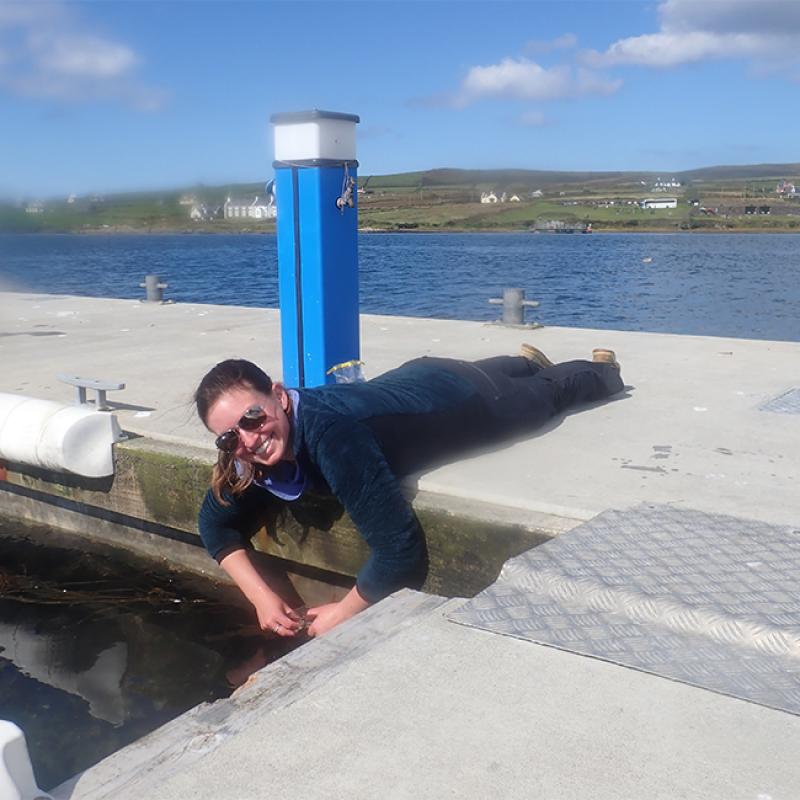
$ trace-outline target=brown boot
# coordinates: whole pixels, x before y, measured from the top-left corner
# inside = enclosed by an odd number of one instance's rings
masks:
[[[616,358],[616,354],[613,350],[601,348],[595,348],[592,352],[592,361],[598,363],[607,363],[619,369],[620,365]]]
[[[542,368],[554,367],[554,363],[539,349],[529,344],[525,343],[521,345],[520,350],[521,355],[533,363]]]

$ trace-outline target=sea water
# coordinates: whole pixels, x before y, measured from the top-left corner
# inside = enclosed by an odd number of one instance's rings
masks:
[[[259,635],[252,610],[238,604],[232,591],[109,549],[76,545],[80,541],[45,527],[0,519],[0,718],[12,721],[24,731],[38,783],[44,788],[53,787],[199,703],[225,697],[254,671],[285,653],[299,642]]]
[[[525,233],[371,234],[359,236],[360,298],[363,312],[454,319],[489,320],[498,317],[498,308],[487,303],[490,297],[500,297],[503,287],[520,287],[541,304],[528,318],[549,325],[800,341],[800,234],[630,234],[554,235]],[[164,296],[178,302],[273,307],[278,305],[277,256],[275,235],[37,235],[0,235],[0,289],[107,297],[140,298],[145,274],[158,274],[168,285]]]

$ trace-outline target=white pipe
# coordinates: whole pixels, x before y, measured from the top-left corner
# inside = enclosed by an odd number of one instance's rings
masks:
[[[23,732],[14,724],[4,720],[0,720],[0,797],[4,800],[52,800],[51,796],[40,790],[36,783]]]
[[[114,473],[112,444],[122,438],[119,424],[113,415],[79,406],[69,406],[45,400],[0,392],[0,458],[12,462],[72,473],[88,477],[105,477]]]

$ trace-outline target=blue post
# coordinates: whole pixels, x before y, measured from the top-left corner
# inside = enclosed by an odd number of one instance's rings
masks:
[[[275,127],[275,184],[278,213],[277,226],[283,372],[283,381],[290,386],[314,386],[333,382],[333,376],[326,374],[333,366],[360,358],[359,334],[357,211],[357,162],[355,158],[355,125],[359,120],[358,116],[315,110],[307,112],[273,115],[271,120]]]

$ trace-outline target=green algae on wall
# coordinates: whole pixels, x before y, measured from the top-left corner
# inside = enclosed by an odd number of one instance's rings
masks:
[[[132,470],[144,506],[150,518],[162,524],[195,530],[198,512],[210,480],[211,468],[208,464],[191,459],[181,459],[169,454],[142,450],[135,451],[127,450],[118,454],[118,465],[123,471],[126,465]]]

